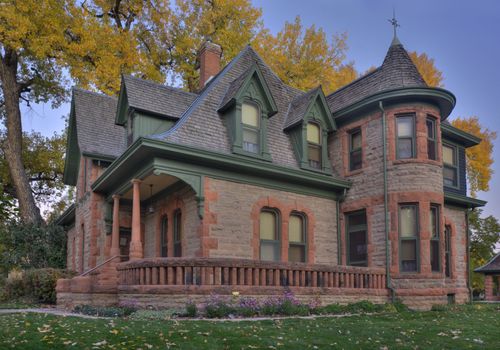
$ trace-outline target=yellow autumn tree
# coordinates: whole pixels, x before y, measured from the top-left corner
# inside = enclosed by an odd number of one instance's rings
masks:
[[[415,65],[422,76],[425,82],[431,87],[443,87],[443,76],[441,71],[437,69],[434,63],[434,59],[428,57],[426,53],[419,54],[416,52],[410,52],[409,55]]]
[[[346,41],[347,35],[343,33],[338,35],[333,35],[330,43],[322,28],[317,28],[313,25],[305,30],[298,15],[293,23],[286,22],[284,28],[275,36],[266,31],[262,32],[256,40],[254,45],[257,51],[270,66],[273,70],[285,83],[302,90],[308,90],[321,84],[325,93],[329,93],[350,82],[355,79],[357,74],[352,63],[345,63],[347,46]]]
[[[451,124],[459,129],[481,138],[481,142],[479,145],[466,149],[467,165],[467,177],[472,198],[476,196],[477,191],[489,191],[489,182],[493,174],[492,165],[494,161],[492,156],[493,152],[493,141],[496,139],[497,133],[482,126],[479,121],[478,117],[473,116],[468,118],[457,118],[452,121]]]

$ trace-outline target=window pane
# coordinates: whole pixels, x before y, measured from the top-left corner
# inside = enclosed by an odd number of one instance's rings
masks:
[[[433,240],[432,239],[430,249],[431,247],[431,265],[432,271],[439,271],[439,241],[435,240]]]
[[[319,169],[321,169],[321,148],[315,145],[309,145],[308,148],[308,153],[309,165],[314,168]]]
[[[248,129],[244,128],[243,131],[243,149],[246,151],[254,153],[258,153],[259,151],[259,134],[258,130]]]
[[[362,151],[360,150],[356,150],[358,151],[351,151],[350,156],[350,169],[351,171],[359,169],[363,168],[362,167]]]
[[[261,260],[274,261],[278,261],[279,259],[278,249],[278,245],[272,242],[261,242],[260,247],[260,254]]]
[[[362,140],[361,133],[360,131],[356,131],[351,134],[351,150],[353,150],[360,149],[362,146]]]
[[[444,145],[443,146],[443,162],[447,164],[454,165],[456,165],[455,158],[455,148]]]
[[[438,226],[437,222],[438,222],[437,208],[435,207],[431,207],[430,210],[430,220],[429,225],[430,223],[429,230],[431,237],[438,237]]]
[[[289,242],[295,242],[302,243],[304,242],[303,231],[303,219],[301,216],[297,215],[292,215],[290,216],[289,225]]]
[[[401,262],[401,268],[403,272],[413,271],[417,271],[416,256],[416,240],[402,240],[401,243],[401,257],[400,255]]]
[[[258,109],[255,105],[251,104],[243,103],[242,106],[242,121],[244,124],[252,126],[258,128],[259,126],[259,119],[260,119],[258,115],[259,113]]]
[[[456,168],[452,168],[445,166],[443,169],[444,183],[445,185],[450,186],[457,186],[457,170]]]
[[[428,155],[428,159],[435,160],[436,160],[436,142],[433,140],[428,140],[427,143]]]
[[[348,219],[348,224],[349,228],[351,228],[355,226],[362,226],[366,225],[366,215],[365,211],[360,211],[360,212],[349,214]]]
[[[414,134],[413,128],[414,124],[414,119],[411,117],[398,117],[397,120],[397,136],[400,137],[408,137],[413,138]]]
[[[310,142],[317,144],[320,144],[320,127],[316,124],[312,123],[308,123],[307,128],[307,141]]]
[[[349,233],[349,263],[366,261],[367,259],[366,231],[362,231],[352,232]]]
[[[406,206],[400,208],[400,237],[416,237],[416,208],[413,206]]]
[[[427,132],[427,137],[431,139],[435,139],[435,126],[434,128],[435,123],[433,120],[429,119],[426,120]]]
[[[305,246],[303,245],[290,245],[289,250],[289,259],[287,259],[291,262],[305,262]]]
[[[276,233],[276,214],[272,212],[268,211],[262,211],[260,214],[260,238],[266,240],[277,240]]]
[[[412,152],[413,147],[412,143],[412,139],[398,139],[398,146],[397,144],[398,149],[397,151],[398,159],[405,159],[412,158],[413,156],[413,150]]]
[[[181,213],[182,212],[178,211],[174,214],[174,241],[180,241],[181,239],[181,227],[182,229],[181,222]]]
[[[168,230],[168,221],[167,217],[163,217],[162,219],[161,226],[161,256],[163,257],[167,257],[168,253],[168,242],[167,238]]]

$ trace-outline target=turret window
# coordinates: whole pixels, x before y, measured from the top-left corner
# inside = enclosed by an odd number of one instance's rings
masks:
[[[417,272],[418,270],[418,226],[418,206],[415,204],[410,204],[406,205],[401,205],[399,209],[399,225],[400,247],[400,267],[402,272]]]
[[[444,168],[443,166],[444,186],[458,187],[458,167],[457,152],[457,148],[453,146],[449,145],[443,145],[443,162]]]
[[[317,169],[321,169],[322,165],[322,157],[321,134],[321,129],[319,125],[315,123],[308,123],[307,128],[308,157],[309,165],[312,168]]]
[[[396,118],[397,134],[397,147],[396,151],[397,159],[404,159],[415,158],[415,120],[414,116],[400,116]]]
[[[437,149],[436,125],[436,122],[434,118],[429,117],[426,119],[427,135],[427,145],[428,159],[435,160],[437,159],[436,153]]]

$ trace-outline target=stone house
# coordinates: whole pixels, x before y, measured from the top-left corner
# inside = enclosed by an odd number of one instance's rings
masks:
[[[326,97],[321,86],[305,92],[285,85],[249,45],[220,70],[221,47],[208,41],[200,48],[200,92],[191,93],[134,77],[123,76],[118,99],[78,89],[73,90],[64,178],[66,184],[76,186],[76,201],[57,221],[67,227],[68,243],[67,267],[82,274],[76,278],[58,281],[57,289],[59,305],[135,303],[139,305],[171,306],[202,298],[210,293],[261,296],[280,294],[288,287],[301,299],[320,297],[325,303],[365,300],[382,303],[397,297],[414,308],[426,308],[433,304],[468,301],[470,292],[469,286],[467,216],[470,209],[486,203],[466,196],[465,149],[478,144],[481,139],[452,127],[446,120],[455,106],[455,96],[445,89],[428,87],[396,36],[381,66]]]
[[[484,265],[474,270],[475,272],[484,274],[485,280],[485,301],[500,301],[500,252]]]

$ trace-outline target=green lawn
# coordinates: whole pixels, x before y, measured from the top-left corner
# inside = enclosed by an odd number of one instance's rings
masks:
[[[204,321],[132,321],[125,319],[100,319],[96,320],[71,317],[62,317],[39,314],[0,315],[0,349],[57,349],[62,348],[85,349],[278,349],[328,349],[333,348],[356,349],[464,349],[468,348],[487,349],[500,349],[500,306],[475,305],[462,307],[454,311],[411,312],[345,317],[341,318],[295,319],[268,321],[218,322]]]

